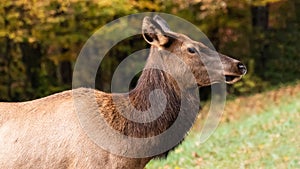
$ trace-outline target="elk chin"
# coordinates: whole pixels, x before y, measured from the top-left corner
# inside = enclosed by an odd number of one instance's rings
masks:
[[[225,75],[225,82],[228,84],[232,84],[238,81],[242,78],[242,75]]]

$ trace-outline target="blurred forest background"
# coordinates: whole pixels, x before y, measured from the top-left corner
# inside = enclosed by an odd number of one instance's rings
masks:
[[[299,25],[300,21],[300,0],[241,0],[237,1],[229,0],[155,0],[148,1],[140,0],[127,1],[123,0],[50,0],[46,1],[36,0],[4,0],[0,4],[0,101],[20,101],[34,99],[67,89],[71,89],[72,81],[72,73],[76,58],[85,42],[92,34],[98,28],[113,20],[126,15],[142,12],[163,12],[173,14],[188,20],[200,28],[208,37],[218,51],[241,60],[248,68],[248,73],[243,80],[228,88],[228,92],[238,95],[244,95],[262,91],[274,86],[290,83],[299,80],[300,68],[300,43],[296,41],[300,39]],[[136,50],[144,49],[146,45],[141,37],[133,37],[126,40],[112,49],[109,53],[110,57],[102,62],[102,67],[98,70],[97,87],[102,90],[109,91],[110,80],[115,68],[123,59]],[[130,42],[140,40],[140,46],[132,46]]]

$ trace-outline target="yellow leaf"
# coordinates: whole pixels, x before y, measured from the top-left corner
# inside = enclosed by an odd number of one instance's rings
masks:
[[[5,30],[0,30],[0,37],[5,37],[7,34]]]
[[[29,43],[32,43],[36,41],[34,37],[29,37],[28,40]]]

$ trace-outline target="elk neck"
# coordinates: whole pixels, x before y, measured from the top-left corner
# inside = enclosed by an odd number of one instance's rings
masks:
[[[135,122],[127,119],[123,117],[119,117],[124,124],[121,132],[126,135],[136,137],[149,137],[158,135],[167,130],[174,122],[177,118],[182,109],[181,105],[183,102],[189,104],[184,111],[190,115],[187,119],[186,123],[189,125],[193,122],[197,112],[189,112],[191,107],[197,107],[197,110],[199,105],[195,104],[194,100],[195,98],[184,89],[180,89],[174,78],[170,75],[167,72],[163,71],[163,65],[167,63],[156,63],[159,61],[162,54],[158,49],[152,47],[145,67],[141,75],[135,88],[127,94],[120,95],[121,99],[114,99],[117,100],[122,100],[114,103],[115,104],[120,104],[127,105],[123,109],[117,108],[115,114],[132,113],[137,110],[143,116],[148,117],[157,114],[157,109],[152,107],[164,107],[163,112],[159,112],[159,116],[152,121],[146,122]],[[160,95],[155,95],[158,94],[152,91],[156,90],[160,90]],[[162,92],[164,96],[164,102],[160,100]],[[155,99],[150,102],[150,97],[151,93]],[[157,67],[158,64],[162,64],[160,65]]]

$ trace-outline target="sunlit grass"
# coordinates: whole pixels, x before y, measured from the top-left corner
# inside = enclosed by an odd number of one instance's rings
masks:
[[[170,168],[178,169],[182,168],[186,169],[197,168],[279,168],[300,168],[300,94],[293,94],[293,97],[282,96],[281,101],[277,104],[269,104],[259,113],[248,114],[245,118],[236,119],[228,123],[222,123],[212,136],[204,143],[200,145],[199,138],[199,134],[198,130],[193,130],[190,136],[174,151],[164,160],[154,160],[147,165],[146,169],[166,169]],[[253,112],[257,111],[253,108]]]

